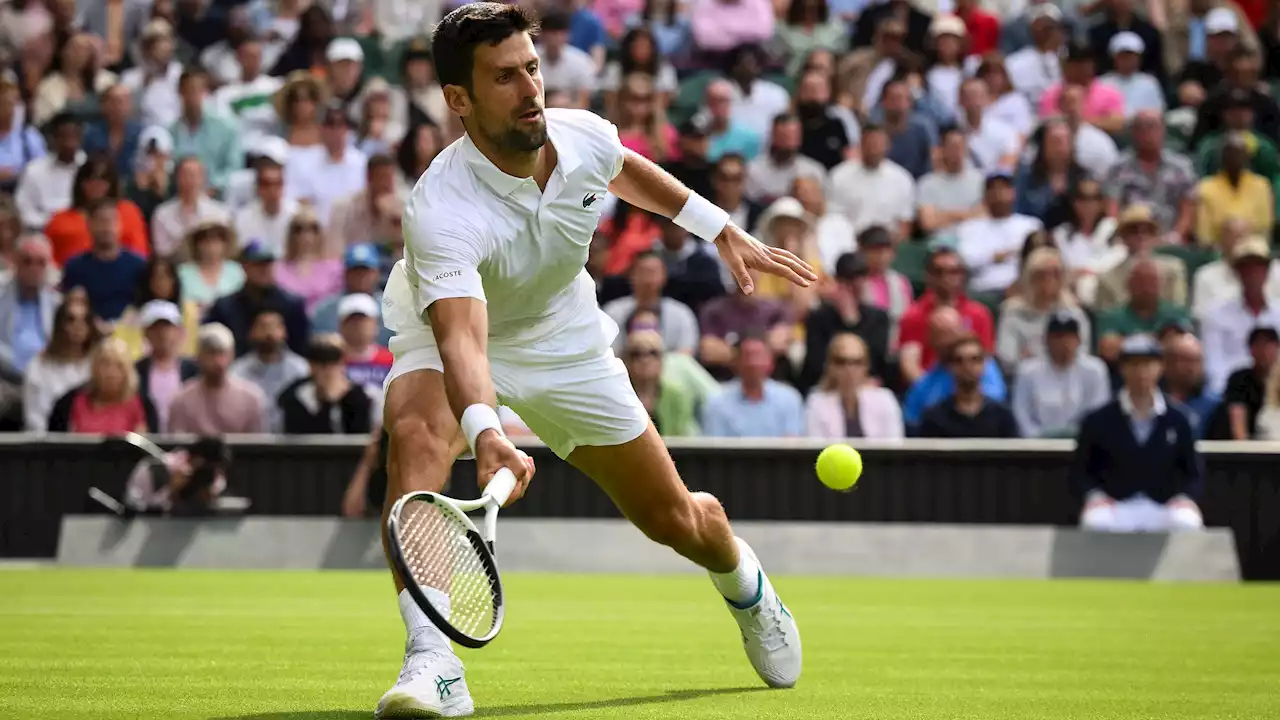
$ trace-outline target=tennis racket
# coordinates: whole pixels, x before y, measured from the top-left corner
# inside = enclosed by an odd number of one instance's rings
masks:
[[[497,514],[517,485],[516,476],[508,469],[502,468],[494,475],[479,500],[461,501],[431,492],[412,492],[398,499],[391,509],[385,530],[394,568],[411,596],[432,622],[453,641],[465,647],[480,648],[492,641],[500,631],[504,615],[503,591],[494,555]],[[466,514],[484,508],[483,535]]]

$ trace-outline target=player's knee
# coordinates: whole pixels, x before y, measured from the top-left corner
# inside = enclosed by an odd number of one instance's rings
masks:
[[[693,502],[678,506],[674,506],[657,509],[647,514],[636,523],[648,538],[655,542],[672,548],[679,551],[698,544],[699,538],[699,512]]]
[[[415,463],[432,464],[440,462],[447,462],[450,458],[451,438],[447,437],[442,429],[434,427],[426,418],[415,416],[404,416],[396,419],[389,429],[391,440],[391,453],[393,462],[407,452],[411,455]]]

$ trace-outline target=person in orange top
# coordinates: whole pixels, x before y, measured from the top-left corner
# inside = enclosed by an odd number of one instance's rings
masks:
[[[90,249],[92,245],[85,208],[94,200],[103,197],[116,198],[120,226],[118,235],[122,248],[145,258],[151,254],[145,219],[137,206],[129,200],[121,199],[120,184],[112,159],[104,153],[95,153],[90,155],[79,169],[75,178],[73,188],[72,207],[55,213],[45,228],[45,234],[52,244],[54,262],[61,268],[69,259]]]

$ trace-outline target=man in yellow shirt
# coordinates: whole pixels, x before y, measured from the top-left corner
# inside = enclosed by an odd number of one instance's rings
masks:
[[[1271,235],[1275,219],[1275,201],[1270,181],[1248,169],[1251,154],[1246,134],[1232,132],[1228,135],[1222,145],[1221,171],[1200,181],[1197,186],[1196,233],[1201,245],[1216,245],[1225,222],[1232,218],[1238,218],[1248,225],[1251,232],[1267,237]]]

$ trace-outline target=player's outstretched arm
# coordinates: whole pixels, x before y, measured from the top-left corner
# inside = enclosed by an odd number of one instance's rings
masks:
[[[505,437],[496,410],[497,400],[491,377],[487,353],[488,322],[486,305],[483,301],[469,297],[439,299],[429,306],[427,312],[444,367],[444,379],[448,400],[476,457],[479,484],[483,488],[500,468],[507,467],[515,474],[519,482],[508,503],[513,502],[522,495],[534,471],[533,461]]]
[[[634,206],[672,218],[676,224],[695,235],[714,244],[744,292],[750,295],[753,285],[749,270],[755,270],[782,277],[799,286],[807,286],[818,279],[812,268],[789,251],[766,245],[730,222],[728,213],[691,191],[671,175],[644,157],[630,150],[624,150],[623,168],[610,184],[610,191],[620,199]]]

